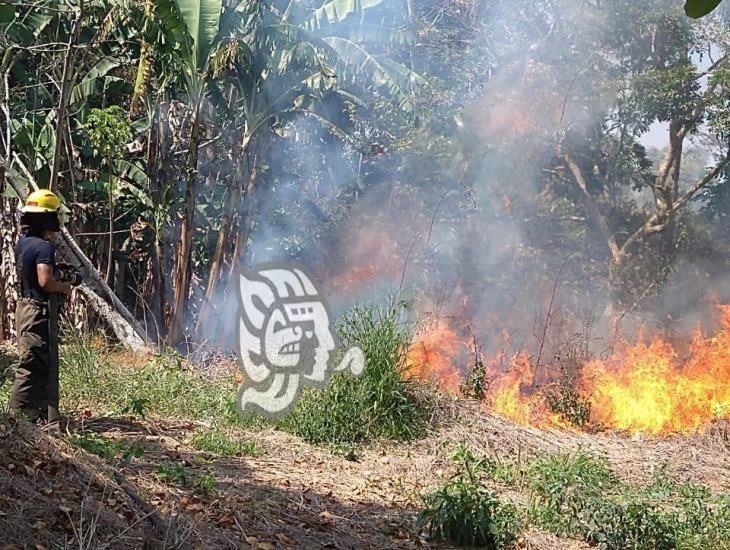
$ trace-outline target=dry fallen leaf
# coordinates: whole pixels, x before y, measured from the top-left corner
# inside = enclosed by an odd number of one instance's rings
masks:
[[[292,546],[296,545],[298,543],[295,540],[283,533],[279,533],[281,534],[277,534],[277,539],[284,544]]]

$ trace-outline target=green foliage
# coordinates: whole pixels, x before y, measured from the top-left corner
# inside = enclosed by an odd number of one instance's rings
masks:
[[[528,469],[528,484],[532,493],[529,515],[537,524],[562,534],[569,534],[575,532],[589,503],[600,496],[608,485],[616,482],[616,477],[605,463],[584,452],[579,452],[572,454],[556,454],[537,458]]]
[[[281,427],[312,443],[353,444],[380,438],[408,440],[422,435],[426,429],[428,416],[428,405],[417,396],[415,383],[406,379],[403,370],[403,362],[410,340],[409,332],[399,320],[403,303],[383,309],[372,307],[356,307],[342,319],[337,328],[342,349],[358,344],[365,354],[366,365],[363,373],[357,377],[347,374],[336,374],[323,391],[305,391],[297,407],[281,421]]]
[[[591,413],[591,404],[589,400],[579,394],[573,385],[567,383],[561,385],[557,391],[547,392],[546,397],[547,402],[550,409],[553,413],[558,414],[561,419],[577,427],[585,427],[590,423]]]
[[[145,412],[149,403],[148,399],[144,397],[130,396],[127,401],[127,402],[121,410],[121,414],[128,414],[136,416],[145,417]]]
[[[141,457],[144,453],[144,448],[133,442],[127,445],[117,442],[98,434],[90,433],[82,433],[84,434],[74,436],[70,442],[80,447],[90,453],[109,460],[121,457],[122,460],[128,460]]]
[[[104,109],[92,109],[86,121],[85,129],[89,140],[104,162],[109,162],[113,159],[124,156],[124,147],[132,138],[131,129],[124,110],[118,104]]]
[[[419,523],[428,525],[429,535],[434,538],[443,539],[460,546],[496,549],[504,548],[515,541],[520,527],[516,508],[511,504],[503,504],[494,492],[485,487],[479,476],[484,472],[484,461],[476,458],[467,446],[461,444],[450,457],[459,468],[456,474],[443,486],[424,498],[424,509],[419,516]]]
[[[654,481],[645,487],[635,488],[621,483],[605,463],[583,452],[571,454],[561,454],[539,457],[532,462],[527,471],[527,482],[531,492],[529,518],[538,526],[561,535],[578,536],[602,549],[615,550],[630,548],[643,550],[698,549],[718,549],[727,548],[728,519],[726,498],[715,499],[706,488],[685,483],[678,485],[669,480],[664,469],[660,469]]]
[[[686,0],[685,7],[685,12],[689,17],[696,18],[700,18],[706,16],[718,7],[722,0]]]
[[[487,387],[487,371],[483,359],[481,355],[477,355],[474,360],[471,370],[468,375],[461,388],[462,393],[467,397],[473,399],[482,400],[485,398]]]
[[[95,343],[91,339],[69,334],[61,351],[61,382],[65,406],[73,408],[78,406],[101,407],[107,411],[128,414],[161,416],[221,422],[235,423],[239,421],[235,411],[236,383],[231,379],[211,381],[185,368],[178,360],[178,355],[166,352],[151,359],[147,364],[136,366],[122,364],[104,348]]]
[[[184,466],[170,460],[166,460],[157,467],[154,473],[156,478],[159,480],[172,485],[182,486],[186,486],[190,484],[192,476],[190,470]]]
[[[260,454],[260,449],[254,441],[248,440],[244,440],[237,438],[217,429],[207,429],[205,430],[199,430],[194,436],[192,440],[192,446],[198,450],[208,452],[227,457],[238,456],[256,456]]]
[[[208,498],[216,496],[218,493],[218,484],[214,475],[210,471],[206,471],[195,483],[194,491],[200,495]]]
[[[71,442],[92,454],[108,459],[114,459],[121,450],[122,446],[118,443],[98,434],[89,433],[73,437]]]

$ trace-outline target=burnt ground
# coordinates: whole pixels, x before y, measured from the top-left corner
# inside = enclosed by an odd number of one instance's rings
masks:
[[[627,437],[620,434],[594,434],[519,426],[488,413],[479,404],[465,401],[445,401],[442,426],[430,436],[415,443],[376,445],[360,450],[354,460],[334,455],[329,449],[311,446],[288,434],[272,430],[245,433],[245,437],[257,443],[258,455],[224,458],[193,450],[188,442],[199,424],[128,418],[73,418],[71,428],[115,440],[123,448],[144,448],[142,456],[104,460],[70,444],[68,435],[50,436],[34,426],[6,418],[0,421],[0,541],[8,548],[47,548],[68,546],[78,548],[447,548],[428,540],[417,525],[420,495],[447,479],[453,467],[447,456],[462,441],[486,455],[520,461],[538,453],[581,448],[606,457],[625,480],[636,482],[648,481],[657,469],[665,465],[671,478],[698,482],[718,491],[730,491],[730,445],[727,426],[716,426],[702,434],[664,439]],[[588,548],[582,543],[531,530],[519,542],[520,548]],[[161,465],[179,465],[190,475],[186,483],[176,484],[159,479]],[[218,491],[206,493],[195,487],[198,479],[215,477]],[[506,499],[524,502],[526,497],[507,487],[494,486]]]

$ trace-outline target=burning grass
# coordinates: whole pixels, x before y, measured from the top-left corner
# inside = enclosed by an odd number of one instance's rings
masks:
[[[696,432],[730,416],[730,306],[721,306],[721,327],[713,336],[706,336],[698,329],[691,344],[688,356],[681,359],[674,345],[658,336],[650,338],[639,335],[637,343],[621,345],[611,356],[604,359],[595,358],[578,365],[572,377],[556,376],[550,379],[547,366],[536,367],[536,360],[523,350],[508,358],[502,351],[490,359],[477,358],[472,375],[465,375],[458,365],[467,363],[463,352],[466,340],[448,325],[440,324],[415,339],[408,356],[414,373],[426,380],[437,380],[442,387],[454,391],[467,380],[470,392],[478,386],[485,402],[495,412],[524,425],[572,425],[584,428],[599,428],[658,435]]]

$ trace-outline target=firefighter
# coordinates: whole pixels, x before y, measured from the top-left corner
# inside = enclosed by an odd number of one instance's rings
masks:
[[[50,425],[59,421],[58,405],[59,398],[58,391],[59,358],[58,351],[58,312],[59,298],[69,293],[72,287],[80,283],[82,278],[76,273],[59,272],[55,257],[55,248],[51,241],[54,235],[60,231],[60,198],[50,191],[40,190],[29,195],[21,215],[21,234],[16,247],[16,260],[21,294],[16,309],[16,329],[18,342],[19,362],[9,401],[10,409],[35,421],[47,420]]]

